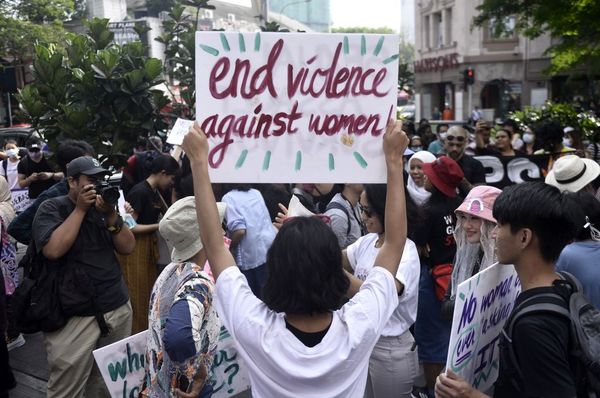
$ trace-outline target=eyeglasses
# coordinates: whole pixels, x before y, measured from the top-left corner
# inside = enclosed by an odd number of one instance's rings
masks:
[[[368,207],[363,205],[360,203],[358,203],[358,206],[360,211],[365,217],[369,218],[373,216],[373,211],[369,208]]]
[[[464,142],[466,137],[462,136],[447,135],[446,138],[449,141],[455,141],[455,140],[460,143]]]
[[[324,214],[316,214],[309,217],[311,218],[315,218],[320,220],[324,222],[325,224],[330,225],[331,223],[331,218],[328,216]],[[290,217],[286,217],[283,221],[284,224],[292,220],[303,217],[301,216],[294,216]]]

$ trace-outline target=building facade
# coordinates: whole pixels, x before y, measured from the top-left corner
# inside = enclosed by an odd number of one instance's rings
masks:
[[[508,18],[503,22],[507,32],[499,35],[490,27],[472,28],[472,18],[478,14],[476,8],[482,0],[417,0],[415,8],[415,90],[418,94],[415,98],[417,118],[432,118],[448,107],[456,120],[467,120],[475,106],[483,110],[484,116],[487,120],[502,118],[510,111],[530,105],[542,105],[549,97],[552,82],[544,72],[550,65],[550,58],[543,54],[552,42],[548,35],[532,40],[518,35],[514,30],[514,19]],[[464,72],[469,68],[473,71],[474,81],[472,85],[465,84]]]

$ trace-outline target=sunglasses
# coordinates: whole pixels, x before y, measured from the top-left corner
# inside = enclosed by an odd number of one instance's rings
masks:
[[[364,216],[368,218],[372,217],[374,213],[373,212],[370,208],[359,203],[358,202],[358,206],[360,211]]]
[[[462,136],[447,135],[446,138],[449,141],[455,141],[455,140],[460,143],[464,142],[466,137]]]
[[[38,148],[29,148],[28,151],[31,152],[38,152],[42,149]]]
[[[325,224],[330,225],[331,223],[331,218],[328,216],[324,214],[316,214],[309,217],[311,218],[315,218],[320,220],[324,222]],[[291,217],[286,217],[283,221],[284,224],[292,220],[302,217],[303,216],[293,216]]]

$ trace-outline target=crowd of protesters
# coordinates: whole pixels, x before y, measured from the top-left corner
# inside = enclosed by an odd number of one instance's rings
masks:
[[[548,121],[521,131],[518,124],[508,120],[497,127],[479,118],[472,132],[463,126],[439,124],[435,130],[423,119],[417,128],[390,121],[383,142],[388,184],[210,184],[207,162],[208,140],[196,125],[189,131],[177,155],[167,153],[156,136],[128,159],[121,183],[129,223],[97,188],[108,174],[87,142],[63,140],[50,160],[37,140],[20,153],[15,142],[6,141],[0,190],[1,257],[0,327],[6,338],[0,340],[0,397],[6,396],[16,382],[8,365],[9,351],[26,344],[10,302],[24,275],[17,267],[17,244],[27,245],[27,259],[37,255],[72,279],[73,295],[63,303],[64,322],[43,335],[50,373],[48,397],[108,397],[91,351],[149,328],[144,382],[139,391],[146,397],[211,397],[211,367],[221,325],[227,329],[247,367],[253,396],[394,397],[572,397],[585,395],[578,368],[567,351],[571,344],[568,321],[544,314],[525,316],[515,326],[512,344],[518,363],[501,347],[499,376],[494,391],[479,391],[445,368],[457,285],[495,263],[514,265],[523,289],[517,303],[552,292],[568,293],[555,270],[568,271],[582,282],[585,294],[597,308],[600,304],[600,152],[597,142],[583,144],[580,131]],[[552,160],[545,181],[520,183],[501,189],[486,185],[486,170],[475,156],[512,156],[550,153]],[[28,208],[15,215],[10,192],[16,189],[28,189],[31,202]],[[293,196],[313,217],[290,217],[287,207]],[[163,268],[159,260],[161,239],[168,248],[170,263]]]

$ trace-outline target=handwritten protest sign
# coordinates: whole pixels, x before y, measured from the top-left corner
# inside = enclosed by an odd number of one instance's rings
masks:
[[[28,189],[20,189],[18,190],[11,190],[11,195],[13,206],[16,212],[19,213],[25,210],[30,206],[31,202],[28,193]]]
[[[110,394],[114,398],[137,398],[140,392],[140,387],[144,378],[144,374],[146,343],[146,335],[147,331],[144,331],[112,344],[93,351],[93,354],[101,374]]]
[[[226,329],[222,327],[220,333],[219,342],[213,364],[212,371],[212,376],[209,382],[213,385],[213,397],[218,398],[228,398],[251,388],[245,365],[241,357],[237,355],[237,351],[232,337]]]
[[[167,143],[175,145],[181,145],[182,142],[185,135],[189,130],[189,128],[193,125],[194,121],[178,118],[172,128],[167,139]]]
[[[210,141],[209,160],[211,179],[215,182],[304,182],[315,183],[338,182],[385,183],[385,167],[381,144],[387,121],[396,115],[398,56],[399,39],[397,35],[357,35],[343,34],[196,32],[196,117]]]
[[[513,308],[514,302],[521,289],[520,282],[512,265],[497,264],[487,268],[459,285],[457,291],[446,367],[458,374],[480,391],[487,391],[494,383],[498,375],[498,341],[503,326]]]

